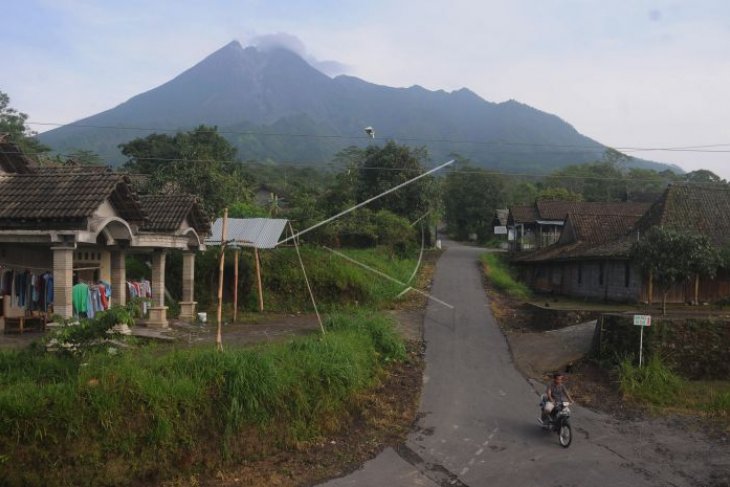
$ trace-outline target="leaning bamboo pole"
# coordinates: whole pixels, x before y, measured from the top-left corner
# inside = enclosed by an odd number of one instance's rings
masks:
[[[259,310],[261,313],[264,309],[263,293],[262,284],[262,280],[260,266],[260,260],[258,251],[257,247],[254,247],[255,266],[257,279],[257,285],[259,305]]]
[[[223,293],[224,271],[225,252],[227,233],[227,225],[228,209],[225,207],[222,225],[221,244],[221,250],[219,266],[219,283],[218,288],[217,327],[216,344],[218,352],[223,350],[222,337],[222,299]]]

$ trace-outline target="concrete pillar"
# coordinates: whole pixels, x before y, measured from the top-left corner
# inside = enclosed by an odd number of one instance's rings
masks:
[[[126,296],[127,292],[126,277],[126,264],[125,262],[126,254],[123,250],[111,252],[111,274],[112,296],[112,305],[126,305]]]
[[[182,257],[182,299],[180,303],[180,320],[191,321],[195,320],[196,305],[197,303],[194,299],[194,279],[195,257],[195,252],[189,251],[184,251]]]
[[[53,275],[54,281],[53,285],[54,299],[53,307],[54,313],[65,318],[71,318],[73,314],[72,299],[73,273],[73,256],[75,247],[69,246],[51,247],[53,254]]]
[[[164,305],[165,301],[165,267],[166,255],[163,250],[155,250],[152,255],[152,277],[151,281],[152,295],[152,305],[149,309],[149,318],[146,324],[151,327],[164,328],[169,326],[166,315],[167,307]]]

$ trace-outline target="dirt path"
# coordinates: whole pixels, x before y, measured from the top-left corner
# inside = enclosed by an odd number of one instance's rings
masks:
[[[595,328],[595,320],[585,323],[546,332],[527,332],[509,331],[505,332],[516,366],[526,376],[533,379],[539,379],[548,373],[569,368],[580,360],[589,352]]]

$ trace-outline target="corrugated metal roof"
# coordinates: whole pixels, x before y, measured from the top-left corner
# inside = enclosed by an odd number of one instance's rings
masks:
[[[268,249],[275,248],[280,239],[288,220],[284,219],[254,218],[229,218],[227,222],[227,239],[230,245],[231,241],[235,241],[238,245],[263,249]],[[214,223],[211,232],[211,237],[205,241],[207,245],[220,245],[223,219],[219,217]]]

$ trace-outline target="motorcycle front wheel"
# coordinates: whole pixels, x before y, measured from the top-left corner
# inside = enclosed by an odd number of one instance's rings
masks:
[[[569,422],[563,422],[560,426],[558,431],[559,441],[560,445],[565,448],[569,447],[572,441],[572,431]]]

